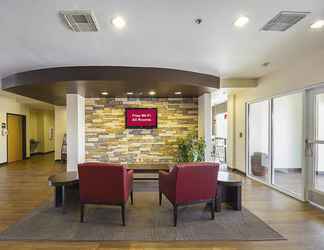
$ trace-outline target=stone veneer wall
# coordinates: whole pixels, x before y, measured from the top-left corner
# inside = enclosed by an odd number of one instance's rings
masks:
[[[193,130],[198,132],[198,102],[197,98],[148,98],[144,99],[110,98],[86,98],[86,126],[85,130],[86,138],[86,161],[92,161],[122,163],[171,163],[175,162],[176,145],[173,145],[177,138],[184,136]],[[125,108],[158,108],[158,129],[125,129]]]

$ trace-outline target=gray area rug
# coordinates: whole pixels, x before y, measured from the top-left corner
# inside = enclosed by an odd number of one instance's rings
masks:
[[[126,219],[126,227],[121,226],[121,215],[119,207],[107,206],[87,206],[85,214],[85,223],[79,223],[79,209],[76,191],[69,192],[68,197],[71,202],[67,204],[65,213],[63,214],[61,208],[54,208],[52,202],[50,202],[41,207],[36,209],[30,214],[0,234],[0,240],[38,240],[105,241],[113,240],[124,241],[175,241],[177,240],[189,241],[209,240],[207,241],[224,240],[240,240],[244,241],[251,240],[282,240],[285,238],[246,209],[243,208],[242,211],[236,211],[229,209],[223,209],[221,213],[216,213],[215,220],[210,220],[210,213],[208,207],[203,204],[180,208],[178,214],[178,226],[173,228],[173,216],[172,207],[168,201],[164,199],[161,208],[158,204],[158,193],[153,191],[157,189],[156,183],[149,183],[143,182],[135,184],[134,205],[128,205]]]

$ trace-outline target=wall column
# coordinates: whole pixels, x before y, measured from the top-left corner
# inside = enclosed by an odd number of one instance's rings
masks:
[[[77,171],[77,164],[85,162],[85,98],[78,94],[67,94],[66,103],[67,104],[66,108],[67,120],[66,124],[67,138],[67,171]]]
[[[211,94],[207,93],[200,96],[199,95],[198,102],[198,137],[200,138],[204,138],[206,146],[205,151],[205,161],[210,161],[212,160],[211,156],[212,148],[212,113]]]

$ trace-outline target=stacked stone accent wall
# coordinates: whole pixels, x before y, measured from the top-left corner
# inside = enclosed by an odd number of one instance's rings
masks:
[[[142,164],[153,163],[175,163],[175,157],[176,147],[174,144],[179,137],[185,136],[193,130],[197,133],[198,129],[198,102],[197,98],[157,98],[137,99],[115,98],[86,98],[86,161],[110,162],[128,164],[138,163]],[[158,112],[158,129],[125,129],[125,108],[157,108]]]

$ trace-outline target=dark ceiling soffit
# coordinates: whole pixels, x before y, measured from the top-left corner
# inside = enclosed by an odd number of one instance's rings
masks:
[[[74,67],[62,67],[42,69],[18,73],[9,76],[2,79],[2,89],[6,89],[23,85],[38,84],[45,84],[61,82],[76,82],[81,81],[86,83],[88,81],[127,81],[134,82],[132,81],[141,82],[167,82],[171,83],[174,82],[180,84],[200,87],[219,88],[220,84],[220,79],[216,76],[187,71],[166,68],[144,67],[109,66],[76,66]]]

